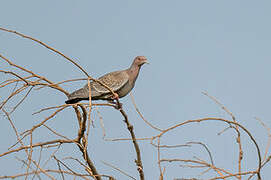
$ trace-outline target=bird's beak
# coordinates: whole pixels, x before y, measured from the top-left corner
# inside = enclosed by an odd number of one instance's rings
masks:
[[[147,64],[151,64],[146,60],[144,63]]]

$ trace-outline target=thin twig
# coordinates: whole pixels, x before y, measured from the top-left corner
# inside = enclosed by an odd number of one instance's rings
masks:
[[[76,63],[70,58],[59,51],[53,48],[41,41],[29,36],[23,34],[15,31],[14,30],[10,30],[5,28],[1,28],[0,26],[0,30],[8,32],[13,33],[27,39],[29,39],[38,43],[47,48],[60,55],[69,61],[80,69],[85,75],[89,77],[88,73],[79,65]]]
[[[72,143],[76,142],[73,140],[72,140],[56,139],[55,140],[43,142],[37,143],[32,145],[32,148],[39,147],[41,147],[45,145],[54,144]],[[16,152],[20,152],[19,151],[31,148],[30,145],[26,145],[28,146],[22,146],[16,149],[11,150],[3,153],[1,155],[0,153],[0,157],[2,157],[9,154]]]
[[[149,126],[154,129],[161,132],[164,130],[161,129],[156,127],[146,120],[142,114],[139,110],[135,102],[135,100],[133,96],[132,92],[130,92],[131,99],[136,111],[144,122]]]
[[[186,144],[198,144],[204,147],[204,148],[207,152],[208,154],[212,165],[214,165],[214,161],[213,160],[212,155],[208,147],[206,147],[208,146],[201,142],[189,142]]]
[[[135,180],[137,179],[135,178],[124,171],[117,167],[110,164],[106,162],[102,161],[103,163],[104,164],[118,171],[128,177]]]

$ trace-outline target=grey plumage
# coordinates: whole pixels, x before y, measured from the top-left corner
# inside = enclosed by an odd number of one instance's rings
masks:
[[[132,64],[128,69],[109,73],[97,79],[112,89],[114,92],[118,94],[119,98],[121,98],[127,95],[133,88],[135,84],[135,82],[138,76],[140,69],[143,64],[148,63],[146,58],[143,56],[137,56],[134,60]],[[111,92],[106,88],[99,83],[97,82],[92,81],[90,82],[91,92],[91,99],[94,100],[113,100],[113,97]],[[82,100],[88,100],[89,98],[89,88],[87,83],[84,87],[71,93],[68,97],[67,104],[71,104],[76,103]]]

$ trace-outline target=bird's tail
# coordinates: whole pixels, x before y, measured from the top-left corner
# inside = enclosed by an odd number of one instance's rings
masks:
[[[82,100],[88,100],[89,98],[88,90],[86,88],[83,88],[79,89],[73,92],[68,96],[68,100],[64,102],[67,104],[71,104],[76,103]]]

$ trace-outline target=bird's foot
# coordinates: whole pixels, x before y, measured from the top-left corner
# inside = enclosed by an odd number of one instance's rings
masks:
[[[116,93],[113,94],[113,99],[117,100],[118,98],[119,100],[119,95]]]
[[[118,101],[114,101],[114,99],[110,100],[108,100],[109,103],[114,105],[114,108],[118,110],[120,110],[121,109],[123,104]]]

